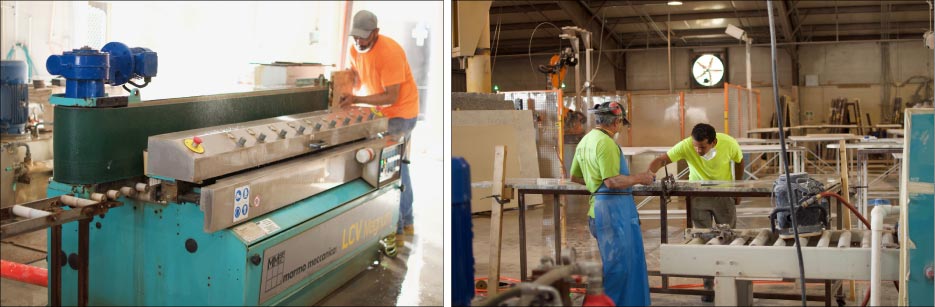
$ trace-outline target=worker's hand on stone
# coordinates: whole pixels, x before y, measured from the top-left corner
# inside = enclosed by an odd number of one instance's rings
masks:
[[[353,95],[343,95],[340,99],[340,103],[339,107],[342,109],[347,109],[351,108],[354,104],[355,100]]]
[[[649,172],[642,172],[644,173],[639,173],[634,175],[635,179],[636,179],[636,183],[644,185],[651,185],[653,182],[653,174]]]

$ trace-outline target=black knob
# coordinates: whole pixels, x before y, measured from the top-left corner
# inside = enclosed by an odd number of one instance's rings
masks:
[[[315,127],[314,125],[314,130],[317,131],[319,131],[322,125],[320,123],[316,123]]]
[[[257,254],[255,254],[251,256],[250,261],[252,263],[255,265],[259,265],[261,262],[261,257]]]
[[[237,141],[237,144],[239,147],[243,147],[245,145],[246,139],[243,137],[242,137]]]
[[[337,122],[334,120],[332,120],[329,124],[329,128],[334,128],[336,126]]]
[[[261,133],[257,136],[257,141],[259,142],[263,142],[265,140],[266,136],[265,134]]]
[[[197,251],[198,247],[197,242],[193,239],[190,238],[185,241],[185,247],[187,251],[191,253],[195,253]]]
[[[343,123],[344,126],[345,124],[345,126],[349,124],[351,120],[351,119],[349,116],[347,119],[346,117]]]
[[[297,134],[299,134],[299,135],[303,134],[306,129],[304,126],[300,126],[297,130]]]
[[[287,131],[285,129],[281,129],[283,130],[280,130],[279,135],[280,138],[285,138],[287,133]]]

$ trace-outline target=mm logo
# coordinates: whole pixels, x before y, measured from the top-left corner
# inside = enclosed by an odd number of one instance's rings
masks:
[[[284,264],[284,257],[285,251],[281,251],[272,257],[269,258],[267,262],[267,269],[270,269],[276,266],[278,266]]]

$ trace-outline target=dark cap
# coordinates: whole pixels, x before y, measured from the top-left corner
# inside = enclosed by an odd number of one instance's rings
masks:
[[[617,102],[610,101],[599,104],[596,104],[590,111],[596,114],[605,115],[613,115],[622,119],[625,126],[630,124],[626,116],[626,112],[622,105]]]
[[[353,18],[352,29],[349,35],[363,38],[369,36],[373,30],[377,28],[377,18],[372,12],[365,10],[361,10],[355,14]]]

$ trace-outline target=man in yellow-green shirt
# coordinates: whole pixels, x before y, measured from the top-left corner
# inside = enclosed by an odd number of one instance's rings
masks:
[[[631,175],[621,150],[612,137],[622,125],[628,124],[623,107],[614,101],[597,105],[589,111],[595,114],[596,128],[584,136],[576,148],[571,168],[572,181],[585,184],[592,195],[589,200],[589,229],[597,241],[602,260],[603,286],[608,297],[612,299],[617,306],[651,306],[645,257],[639,218],[631,191],[632,186],[638,184],[648,185],[653,182],[652,174],[647,172]]]
[[[659,156],[650,163],[648,170],[654,174],[662,167],[670,163],[685,159],[690,169],[689,181],[713,180],[728,181],[742,178],[743,170],[743,157],[739,145],[735,139],[727,134],[719,133],[709,124],[700,123],[693,128],[691,136],[679,142],[666,153]],[[735,206],[740,200],[727,197],[694,197],[692,201],[691,213],[693,226],[697,228],[709,228],[713,226],[711,222],[712,215],[716,224],[729,224],[733,229],[736,225],[736,210]]]
[[[716,132],[713,126],[703,123],[699,123],[693,128],[691,136],[679,142],[666,153],[662,154],[651,162],[648,170],[654,175],[658,169],[670,163],[685,159],[690,169],[689,181],[715,180],[728,181],[742,178],[743,170],[743,157],[738,143],[734,138],[726,134]],[[690,211],[692,223],[695,228],[712,228],[712,218],[716,224],[727,224],[732,228],[736,227],[736,207],[740,199],[725,197],[694,197],[691,202],[692,206]],[[704,289],[709,290],[713,288],[713,278],[704,278]],[[713,296],[704,296],[700,299],[704,302],[713,302]]]

